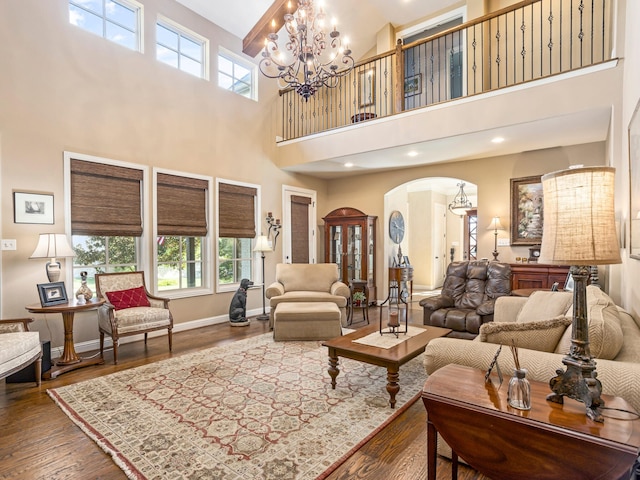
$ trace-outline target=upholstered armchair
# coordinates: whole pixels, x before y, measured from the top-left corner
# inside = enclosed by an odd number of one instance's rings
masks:
[[[14,319],[0,320],[0,380],[18,371],[35,362],[35,372],[36,382],[39,387],[41,383],[42,348],[38,332],[32,332],[28,331],[28,324],[33,320],[29,318],[23,318],[19,319]]]
[[[447,336],[459,338],[474,339],[479,333],[480,325],[493,320],[494,306],[495,301],[498,297],[511,294],[511,267],[507,264],[498,262],[478,261],[461,261],[452,263],[448,266],[446,277],[440,295],[426,298],[420,301],[424,315],[424,324],[448,328],[453,331]]]
[[[95,280],[97,296],[104,299],[106,303],[98,308],[98,323],[100,335],[100,353],[103,354],[104,342],[104,334],[109,335],[113,339],[114,364],[117,364],[118,342],[120,337],[144,333],[144,340],[146,345],[148,332],[157,330],[168,329],[169,350],[172,351],[172,335],[173,319],[169,307],[169,300],[151,295],[146,289],[143,271],[118,273],[96,274]]]

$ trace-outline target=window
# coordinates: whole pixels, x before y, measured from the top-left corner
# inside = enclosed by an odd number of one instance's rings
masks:
[[[218,55],[218,85],[223,88],[234,92],[251,99],[257,99],[254,88],[254,79],[255,65],[244,62],[234,55],[229,52],[221,50]]]
[[[141,51],[141,24],[142,6],[131,0],[69,0],[69,19],[70,23],[118,44],[136,51]]]
[[[253,239],[256,237],[257,211],[258,186],[218,181],[218,289],[222,291],[235,289],[243,278],[257,278],[255,255],[252,250]]]
[[[187,176],[158,172],[156,174],[157,249],[156,262],[156,285],[158,291],[200,289],[207,286],[208,269],[206,260],[208,248],[208,210],[211,178]]]
[[[143,233],[142,220],[142,207],[144,170],[105,159],[65,152],[65,170],[69,176],[68,188],[65,192],[70,210],[72,244],[76,255],[73,260],[73,292],[79,288],[81,281],[80,272],[87,271],[87,285],[95,292],[94,275],[98,273],[141,270],[140,239]]]
[[[157,60],[200,78],[208,79],[208,71],[206,62],[208,47],[208,40],[165,18],[160,18],[157,23],[156,28],[156,56]]]

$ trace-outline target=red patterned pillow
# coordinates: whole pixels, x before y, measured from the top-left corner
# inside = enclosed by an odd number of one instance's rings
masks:
[[[141,286],[139,287],[125,290],[106,292],[106,294],[111,304],[113,304],[116,310],[124,309],[134,307],[147,307],[151,305],[146,295],[145,288]]]

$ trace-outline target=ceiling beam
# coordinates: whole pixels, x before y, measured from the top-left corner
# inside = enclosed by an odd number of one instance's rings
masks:
[[[284,15],[290,10],[288,5],[292,0],[275,0],[274,2],[247,35],[243,40],[243,52],[251,57],[255,57],[264,47],[264,41],[268,34],[274,31],[278,32],[284,24]],[[275,20],[275,31],[272,25],[272,20]]]

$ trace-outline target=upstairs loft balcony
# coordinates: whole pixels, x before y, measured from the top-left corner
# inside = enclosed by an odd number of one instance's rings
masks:
[[[446,138],[452,139],[461,134],[508,125],[525,124],[554,118],[563,125],[572,124],[579,138],[566,140],[576,143],[604,140],[602,132],[606,127],[618,93],[607,87],[615,84],[620,72],[612,53],[614,21],[611,16],[612,0],[526,0],[509,7],[408,45],[398,44],[395,50],[360,63],[333,89],[323,88],[306,102],[292,90],[281,91],[279,137],[279,166],[291,171],[318,172],[329,166],[319,166],[317,162],[339,162],[340,158],[384,149],[393,146]]]

